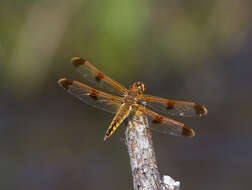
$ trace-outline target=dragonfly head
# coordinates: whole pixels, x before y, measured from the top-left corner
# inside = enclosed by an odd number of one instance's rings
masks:
[[[146,88],[143,82],[135,82],[134,84],[133,82],[132,89],[136,89],[138,92],[138,93],[142,94],[146,89]]]

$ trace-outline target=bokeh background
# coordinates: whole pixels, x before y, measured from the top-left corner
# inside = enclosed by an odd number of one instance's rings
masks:
[[[24,190],[28,189],[45,190],[122,189],[133,189],[129,160],[126,147],[123,142],[125,127],[121,127],[109,141],[103,144],[103,136],[113,116],[84,104],[58,87],[57,82],[59,78],[65,77],[81,81],[82,77],[78,74],[70,63],[70,59],[75,56],[85,57],[106,74],[127,86],[136,80],[144,81],[148,88],[146,93],[168,98],[189,101],[194,101],[207,107],[209,112],[205,118],[172,118],[185,123],[196,131],[196,137],[192,139],[181,138],[153,133],[153,139],[160,171],[163,174],[167,174],[180,181],[183,189],[205,190],[220,189],[234,190],[251,188],[252,152],[251,102],[252,92],[252,1],[248,0],[239,1],[235,0],[160,0],[156,1],[146,0],[127,0],[122,1],[114,0],[103,1],[95,0],[54,0],[21,0],[17,1],[1,0],[0,7],[0,190]]]

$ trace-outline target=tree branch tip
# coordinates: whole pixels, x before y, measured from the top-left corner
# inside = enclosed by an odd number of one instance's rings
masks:
[[[178,181],[176,181],[172,178],[169,176],[165,175],[163,176],[162,177],[162,182],[164,186],[165,186],[170,190],[179,190],[180,186],[180,182]]]

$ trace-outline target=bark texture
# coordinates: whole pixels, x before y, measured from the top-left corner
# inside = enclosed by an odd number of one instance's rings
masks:
[[[126,137],[126,143],[128,150],[130,161],[133,179],[134,190],[179,190],[180,182],[174,181],[171,177],[167,176],[163,176],[162,179],[158,171],[157,163],[153,147],[152,138],[149,128],[148,121],[146,117],[141,115],[139,115],[127,122]]]

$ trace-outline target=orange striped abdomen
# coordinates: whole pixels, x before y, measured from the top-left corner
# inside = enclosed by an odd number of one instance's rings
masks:
[[[112,135],[116,130],[119,126],[125,119],[129,114],[131,109],[131,105],[126,104],[122,104],[117,113],[113,119],[107,131],[106,132],[104,139],[104,141]]]

